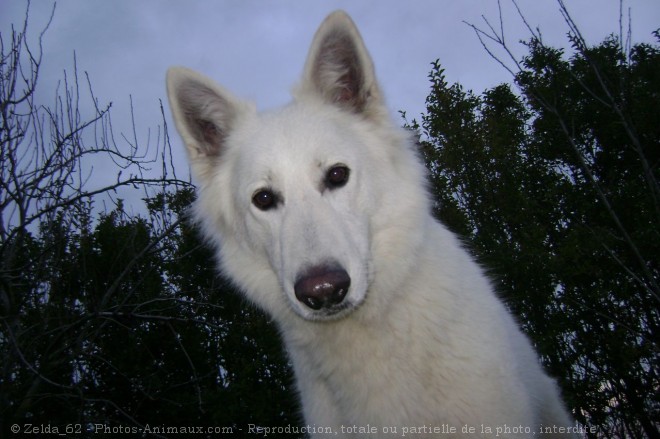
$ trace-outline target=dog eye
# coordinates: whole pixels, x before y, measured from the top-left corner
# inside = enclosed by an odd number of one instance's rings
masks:
[[[261,210],[269,210],[277,205],[277,197],[271,190],[263,189],[258,191],[254,194],[252,198],[252,202],[255,206]]]
[[[350,171],[349,168],[343,165],[338,165],[329,169],[326,175],[325,182],[327,188],[332,189],[341,187],[345,185],[349,178]]]

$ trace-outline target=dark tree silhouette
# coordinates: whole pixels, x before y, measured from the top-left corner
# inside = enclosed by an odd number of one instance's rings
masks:
[[[532,35],[527,44],[528,54],[517,61],[504,37],[504,29],[486,22],[485,29],[471,25],[490,54],[495,54],[494,44],[511,57],[496,59],[512,73],[517,92],[502,84],[477,95],[447,81],[439,61],[430,72],[431,91],[427,99],[427,111],[419,123],[414,120],[409,124],[420,132],[423,153],[430,170],[438,216],[468,239],[480,259],[490,268],[502,294],[536,344],[549,371],[559,378],[576,421],[598,430],[589,437],[618,438],[659,437],[660,412],[658,355],[660,286],[660,228],[660,192],[658,188],[660,153],[660,128],[656,120],[660,105],[660,47],[647,44],[628,45],[622,35],[613,35],[598,45],[588,46],[562,2],[558,2],[569,29],[572,56],[544,44],[539,32],[528,26]]]

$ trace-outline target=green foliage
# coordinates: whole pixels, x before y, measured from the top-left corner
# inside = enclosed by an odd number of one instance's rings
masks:
[[[127,215],[122,205],[92,221],[91,206],[81,206],[74,217],[88,225],[82,228],[65,218],[68,214],[59,211],[51,223],[43,224],[37,236],[25,238],[20,262],[22,282],[13,284],[18,299],[11,313],[2,319],[10,330],[0,345],[3,362],[1,418],[4,432],[13,423],[49,424],[54,425],[103,423],[109,426],[216,426],[247,430],[247,425],[297,425],[297,402],[290,369],[281,349],[278,334],[263,314],[244,302],[230,287],[216,276],[214,256],[184,219],[187,205],[193,200],[191,189],[162,194],[146,201],[150,218]]]
[[[420,134],[422,153],[430,172],[438,217],[467,239],[480,261],[490,268],[499,291],[537,346],[550,373],[557,377],[577,421],[599,429],[595,437],[657,437],[660,414],[658,352],[660,256],[658,166],[660,159],[660,125],[656,122],[660,109],[660,51],[657,46],[637,45],[626,55],[613,37],[590,49],[576,45],[576,54],[567,60],[561,50],[550,48],[533,38],[516,78],[519,94],[504,84],[477,95],[457,84],[449,85],[438,61],[430,73],[431,90],[421,124],[413,120],[410,127]]]

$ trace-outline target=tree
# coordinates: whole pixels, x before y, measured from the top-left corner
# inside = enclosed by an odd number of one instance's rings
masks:
[[[163,176],[146,177],[147,170],[157,162],[160,152],[156,150],[153,156],[135,140],[133,144],[120,146],[115,143],[110,116],[110,104],[102,108],[92,91],[91,83],[87,77],[88,94],[81,91],[82,85],[76,67],[71,77],[66,73],[53,105],[48,107],[37,104],[35,100],[42,58],[42,41],[54,14],[39,36],[36,50],[27,43],[29,3],[22,28],[12,28],[10,35],[0,34],[1,57],[0,66],[0,263],[0,305],[2,309],[2,335],[0,342],[2,357],[2,419],[11,410],[18,414],[29,413],[37,395],[43,395],[44,385],[65,393],[74,391],[71,380],[86,366],[74,357],[80,353],[82,338],[73,339],[69,337],[87,330],[84,304],[89,293],[85,288],[87,281],[76,242],[87,239],[91,228],[91,212],[94,200],[117,201],[114,195],[118,189],[138,187],[146,191],[151,187],[186,184],[175,177],[168,179],[166,162],[162,162]],[[91,178],[94,164],[105,171],[118,168],[116,179]],[[83,116],[80,104],[85,97],[89,99],[93,113],[87,119]],[[11,388],[21,381],[22,398],[11,399]],[[162,152],[166,153],[169,145],[164,142]],[[109,288],[106,297],[115,292]],[[159,135],[158,144],[165,140]]]
[[[52,107],[38,105],[35,100],[42,55],[40,46],[48,26],[42,30],[36,51],[26,41],[29,7],[22,28],[0,36],[2,55],[0,66],[0,358],[0,431],[7,432],[10,425],[48,424],[64,430],[66,425],[77,425],[86,433],[99,423],[110,429],[181,426],[208,426],[232,428],[235,434],[246,433],[247,424],[280,425],[297,424],[297,403],[290,368],[282,352],[277,332],[262,313],[243,302],[227,283],[216,276],[214,258],[187,222],[186,210],[193,199],[191,183],[177,178],[169,164],[170,146],[165,123],[158,131],[156,150],[144,147],[136,135],[118,145],[112,130],[110,105],[100,106],[87,77],[85,94],[77,70],[65,77]],[[143,197],[144,206],[127,207],[118,194]],[[87,118],[80,104],[87,97],[93,112]],[[107,180],[94,174],[94,167],[113,177]],[[161,169],[161,175],[154,175],[152,169]],[[151,431],[162,438],[163,431]]]
[[[456,231],[465,236],[482,262],[491,269],[499,290],[537,346],[549,371],[559,379],[569,406],[578,422],[598,430],[589,437],[659,437],[660,410],[658,344],[659,336],[660,268],[657,257],[660,253],[658,172],[660,133],[656,116],[660,110],[660,47],[647,44],[632,45],[627,52],[622,38],[612,36],[596,46],[588,47],[560,1],[560,6],[571,28],[570,39],[575,53],[567,60],[562,50],[545,46],[537,32],[527,43],[529,53],[519,62],[512,57],[513,67],[499,60],[512,71],[518,92],[503,84],[476,95],[457,84],[448,85],[439,61],[433,64],[426,114],[409,125],[421,134],[422,151],[430,171],[437,215]],[[502,46],[511,54],[502,34],[489,24],[487,32],[474,27],[488,51],[486,40]]]

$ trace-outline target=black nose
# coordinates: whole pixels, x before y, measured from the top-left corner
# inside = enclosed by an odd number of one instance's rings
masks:
[[[350,286],[350,278],[347,272],[339,266],[315,266],[305,271],[296,281],[294,287],[295,294],[297,299],[308,307],[314,310],[331,307],[342,302],[347,293]]]

